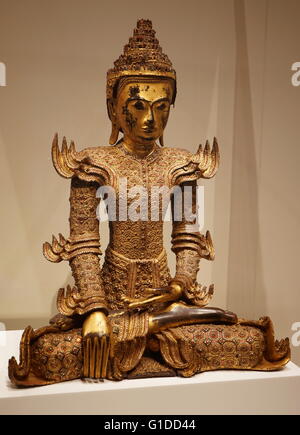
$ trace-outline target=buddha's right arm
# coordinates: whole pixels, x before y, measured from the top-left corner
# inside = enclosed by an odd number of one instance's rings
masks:
[[[107,309],[101,275],[99,257],[101,254],[100,246],[99,223],[97,216],[97,208],[99,201],[96,195],[98,184],[94,182],[83,181],[73,177],[71,184],[70,205],[70,235],[67,240],[60,236],[59,240],[53,239],[51,246],[49,243],[44,244],[44,255],[51,261],[58,262],[62,260],[68,260],[70,265],[75,282],[75,286],[71,291],[70,287],[65,296],[64,290],[60,291],[57,302],[58,308],[61,314],[69,315],[82,315],[84,316],[93,311],[100,310],[107,314]]]
[[[96,196],[98,184],[84,181],[74,178],[71,184],[70,207],[70,238],[74,246],[78,243],[77,254],[70,260],[70,264],[75,283],[80,293],[81,301],[80,313],[83,314],[99,309],[107,311],[101,274],[99,257],[101,254],[100,245],[99,222],[97,218],[97,208],[100,200]]]
[[[70,240],[72,245],[77,253],[74,257],[69,260],[76,286],[78,288],[80,296],[76,308],[77,313],[85,316],[82,329],[83,339],[83,354],[84,358],[83,377],[100,378],[106,378],[106,372],[110,345],[109,338],[109,326],[106,315],[107,311],[101,274],[99,258],[101,254],[100,247],[99,222],[97,218],[97,208],[99,201],[96,195],[98,184],[80,180],[73,177],[71,185],[70,206]]]

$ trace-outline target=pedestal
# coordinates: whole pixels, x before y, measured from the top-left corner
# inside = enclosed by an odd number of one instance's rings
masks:
[[[160,415],[197,414],[300,414],[300,368],[291,362],[283,370],[272,372],[238,371],[234,370],[206,372],[187,379],[181,378],[156,378],[137,380],[126,380],[119,382],[106,381],[94,383],[78,380],[46,386],[22,389],[11,386],[7,374],[8,359],[12,356],[19,357],[19,343],[22,331],[5,331],[0,333],[0,414],[134,414]]]

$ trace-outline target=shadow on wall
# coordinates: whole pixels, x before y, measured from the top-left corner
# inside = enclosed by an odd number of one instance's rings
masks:
[[[49,307],[49,315],[46,317],[13,318],[12,317],[6,318],[1,318],[1,321],[4,325],[4,330],[16,330],[18,329],[23,330],[29,325],[36,329],[40,328],[44,326],[48,325],[51,318],[58,313],[56,306],[57,294],[58,289],[53,292],[52,302],[51,303],[51,307]],[[64,284],[60,285],[66,289],[68,284],[72,286],[74,285],[74,281],[72,277],[71,273],[69,273],[66,278]]]
[[[234,6],[236,33],[236,80],[234,110],[232,171],[231,208],[229,243],[228,274],[228,308],[247,318],[253,318],[255,310],[254,304],[256,299],[259,303],[259,311],[263,314],[266,310],[266,304],[262,270],[258,212],[258,172],[255,151],[253,116],[253,110],[251,100],[247,38],[246,30],[245,7],[243,0],[235,0]]]
[[[5,318],[1,317],[1,323],[5,326],[0,330],[24,330],[29,324],[32,328],[37,329],[41,327],[49,324],[49,318],[43,317],[37,317],[19,318],[21,317],[13,318],[14,317]]]

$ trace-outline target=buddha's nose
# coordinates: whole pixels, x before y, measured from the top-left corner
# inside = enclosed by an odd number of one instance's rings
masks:
[[[151,108],[149,108],[149,109],[146,116],[145,120],[145,124],[148,126],[153,125],[154,121],[153,112]]]

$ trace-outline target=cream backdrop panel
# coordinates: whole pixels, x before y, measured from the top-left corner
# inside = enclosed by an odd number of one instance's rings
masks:
[[[221,166],[216,178],[205,182],[205,230],[210,228],[217,253],[215,263],[203,262],[197,279],[204,284],[216,283],[213,305],[232,309],[245,316],[256,317],[266,314],[274,319],[279,336],[292,336],[291,324],[300,320],[299,306],[300,296],[296,262],[298,258],[299,182],[296,178],[296,167],[299,161],[299,128],[296,117],[299,112],[300,89],[291,86],[291,64],[299,60],[297,20],[300,10],[298,1],[262,0],[223,0],[151,1],[146,4],[139,1],[65,0],[29,0],[25,2],[0,0],[0,60],[7,66],[7,87],[0,87],[1,207],[0,321],[11,329],[43,325],[55,311],[56,290],[72,282],[68,263],[52,264],[44,259],[41,251],[42,243],[60,232],[68,236],[69,181],[60,178],[53,169],[50,156],[51,141],[55,132],[74,140],[78,149],[107,144],[110,130],[105,103],[106,70],[112,66],[130,36],[138,18],[151,18],[164,52],[168,54],[178,74],[178,97],[165,134],[165,145],[196,151],[199,143],[217,136],[221,151]],[[104,249],[108,241],[107,224],[101,224],[101,242]],[[170,247],[170,225],[166,225],[165,244]],[[174,255],[170,252],[169,263],[174,272]],[[299,362],[299,348],[292,348]]]

